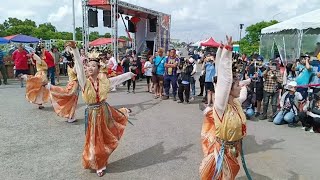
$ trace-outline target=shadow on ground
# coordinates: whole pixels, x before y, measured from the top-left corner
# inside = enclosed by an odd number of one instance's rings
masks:
[[[245,155],[252,154],[260,152],[265,152],[263,151],[279,149],[281,148],[273,148],[272,146],[279,143],[284,142],[284,140],[283,139],[279,140],[273,139],[267,139],[262,141],[262,144],[258,144],[255,138],[255,136],[251,135],[247,135],[244,139],[243,144],[243,148]]]
[[[153,100],[146,100],[148,101],[144,101],[140,103],[129,104],[119,105],[113,106],[113,107],[118,109],[123,107],[131,109],[134,108],[138,108],[138,110],[136,111],[132,110],[134,111],[129,115],[134,116],[138,114],[155,106],[161,102],[162,101],[156,101],[156,102]]]
[[[139,169],[143,168],[157,164],[180,159],[185,160],[188,158],[184,156],[181,156],[181,154],[189,149],[194,145],[192,144],[174,149],[168,153],[165,153],[165,150],[163,146],[163,142],[161,142],[151,147],[140,152],[139,152],[127,157],[111,163],[107,166],[107,173],[118,173],[130,171]]]
[[[267,176],[262,175],[254,172],[252,170],[248,169],[250,175],[253,180],[271,180],[273,179]],[[288,180],[299,180],[299,175],[296,173],[292,171],[289,172],[291,175],[290,179],[289,177]],[[245,175],[246,176],[242,176],[238,178],[235,179],[237,180],[248,180],[247,176]]]

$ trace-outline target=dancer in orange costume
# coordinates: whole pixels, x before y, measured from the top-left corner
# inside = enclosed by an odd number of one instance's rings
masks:
[[[39,109],[43,109],[44,108],[43,104],[49,101],[49,92],[45,87],[45,86],[48,82],[47,75],[47,69],[48,69],[47,65],[45,61],[35,54],[32,54],[32,59],[35,60],[36,64],[37,73],[34,76],[30,75],[23,75],[20,77],[27,81],[26,82],[26,99],[31,103],[39,105]]]
[[[208,107],[205,110],[205,116],[201,133],[202,141],[202,145],[204,156],[200,168],[200,175],[202,180],[216,179],[221,180],[234,180],[239,171],[240,167],[239,163],[237,159],[240,153],[241,147],[241,142],[246,133],[246,117],[240,104],[247,98],[241,94],[241,88],[239,79],[233,75],[232,68],[232,37],[227,37],[228,45],[218,49],[216,57],[216,64],[218,72],[216,90],[214,104],[213,108]]]
[[[79,86],[76,73],[74,68],[73,67],[73,62],[69,60],[68,69],[68,73],[69,79],[68,83],[66,87],[62,87],[56,86],[49,84],[46,87],[49,89],[50,93],[50,99],[55,112],[60,116],[66,118],[67,118],[67,122],[72,123],[76,121],[75,117],[75,111],[77,106],[79,91]]]
[[[88,79],[86,77],[80,59],[79,52],[74,42],[68,42],[66,49],[68,51],[73,55],[75,62],[75,67],[78,79],[82,92],[84,101],[87,105],[85,112],[85,129],[86,133],[84,149],[82,156],[82,164],[85,169],[94,169],[99,177],[103,176],[107,165],[109,157],[116,148],[127,124],[130,110],[125,108],[115,109],[106,102],[108,93],[111,87],[121,83],[133,77],[134,74],[130,73],[126,73],[113,78],[102,78],[99,76],[99,70],[100,66],[99,61],[93,58],[90,59],[87,68]]]

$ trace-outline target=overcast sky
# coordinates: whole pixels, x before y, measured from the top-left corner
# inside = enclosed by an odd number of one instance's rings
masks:
[[[197,41],[212,36],[218,41],[222,40],[225,36],[225,34],[229,34],[233,35],[235,40],[239,40],[239,23],[245,24],[245,27],[263,20],[268,21],[272,19],[283,21],[291,17],[309,12],[320,8],[319,0],[268,0],[264,1],[256,0],[228,0],[230,1],[217,0],[129,0],[124,1],[155,10],[171,14],[172,18],[171,27],[171,38],[179,39],[182,41]],[[50,22],[57,27],[58,31],[72,31],[72,0],[12,0],[1,3],[0,10],[0,23],[9,17],[15,17],[21,19],[30,18],[38,23]],[[75,0],[76,12],[76,26],[82,26],[82,21],[81,0]],[[100,22],[99,27],[91,30],[96,30],[102,33],[110,32],[110,29],[102,27],[102,13],[99,13]],[[124,29],[122,23],[120,23],[121,28],[119,33],[125,35]]]

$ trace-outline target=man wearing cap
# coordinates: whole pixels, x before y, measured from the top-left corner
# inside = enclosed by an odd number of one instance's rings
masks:
[[[14,61],[15,67],[15,77],[19,77],[20,82],[22,87],[24,86],[23,83],[23,78],[22,80],[21,75],[25,74],[29,75],[29,71],[28,60],[29,56],[27,52],[24,48],[22,44],[19,44],[18,47],[18,49],[13,52],[12,55],[12,60]]]
[[[190,92],[191,74],[193,71],[193,67],[192,63],[194,62],[194,59],[190,58],[183,66],[182,70],[181,71],[181,75],[180,80],[181,78],[181,82],[179,85],[178,93],[179,99],[178,103],[183,103],[184,101],[187,103],[189,103]],[[185,100],[184,98],[185,96]]]
[[[277,64],[278,63],[274,62],[268,67],[268,69],[263,72],[264,81],[264,85],[263,90],[264,90],[263,95],[263,114],[260,118],[260,120],[264,120],[268,118],[267,115],[269,104],[269,103],[271,99],[272,110],[273,116],[277,111],[278,100],[279,94],[279,90],[281,85],[283,81],[282,77],[279,71],[278,69],[277,71]],[[269,121],[272,122],[273,120],[272,116],[271,118],[270,116]]]
[[[282,96],[280,102],[280,107],[281,109],[275,117],[273,121],[275,125],[281,125],[287,122],[289,127],[294,127],[295,122],[296,124],[296,120],[295,118],[298,114],[298,103],[303,99],[302,95],[298,92],[296,92],[296,88],[297,84],[295,81],[291,81],[291,82],[287,84],[285,88],[287,91]]]
[[[294,68],[297,73],[296,81],[298,86],[305,86],[309,84],[311,80],[312,76],[312,67],[310,64],[310,56],[308,55],[303,55],[302,58],[301,63],[297,62],[296,65],[296,67]],[[307,97],[307,92],[308,88],[306,87],[300,87],[296,89],[298,90],[296,91],[300,92],[304,99]]]

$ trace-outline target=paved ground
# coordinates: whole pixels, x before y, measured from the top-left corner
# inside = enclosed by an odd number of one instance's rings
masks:
[[[24,97],[24,90],[14,81],[10,81],[11,85],[0,86],[0,173],[0,180],[21,179],[25,180],[34,179],[44,180],[49,179],[85,180],[90,179],[133,180],[137,179],[170,180],[188,180],[199,179],[198,170],[202,157],[200,142],[200,132],[202,121],[202,116],[200,99],[189,105],[176,103],[171,100],[166,101],[154,100],[151,94],[145,92],[144,82],[138,83],[136,94],[126,94],[125,89],[121,87],[117,93],[111,93],[108,100],[111,105],[118,107],[131,107],[134,113],[130,119],[134,125],[128,125],[119,146],[111,157],[107,173],[103,178],[98,178],[95,173],[82,169],[81,162],[81,156],[84,140],[84,110],[85,106],[81,98],[76,114],[78,122],[74,124],[68,124],[61,118],[56,116],[48,103],[43,110],[38,110],[36,106],[28,103]],[[245,148],[247,163],[253,178],[259,180],[283,180],[287,179],[294,180],[319,180],[319,153],[320,145],[319,141],[320,135],[302,131],[298,128],[289,128],[285,126],[276,126],[265,121],[248,121],[248,135],[245,140]],[[242,180],[246,179],[242,169],[238,179]]]

